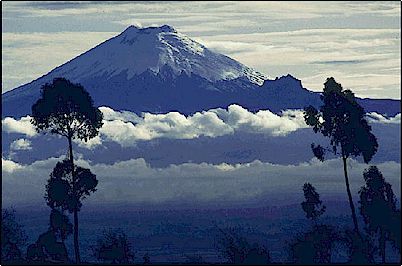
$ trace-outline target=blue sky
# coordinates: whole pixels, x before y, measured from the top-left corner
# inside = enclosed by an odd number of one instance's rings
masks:
[[[167,24],[214,50],[225,54],[273,78],[290,73],[302,80],[304,86],[319,92],[326,77],[333,76],[346,87],[352,89],[358,96],[378,98],[393,98],[400,99],[401,51],[400,16],[401,8],[399,2],[246,2],[72,2],[2,2],[2,93],[35,79],[108,38],[119,33],[131,24],[144,27]]]

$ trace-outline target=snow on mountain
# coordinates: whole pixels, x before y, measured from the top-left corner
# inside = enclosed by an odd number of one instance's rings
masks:
[[[55,69],[52,74],[55,76],[64,76],[74,80],[80,80],[88,77],[103,76],[111,77],[126,71],[126,78],[130,79],[134,76],[142,73],[149,69],[157,74],[163,66],[169,66],[177,76],[183,71],[188,75],[195,74],[200,76],[210,81],[227,80],[243,77],[247,78],[252,82],[261,85],[265,79],[263,75],[226,56],[211,51],[204,46],[184,35],[177,32],[170,26],[165,25],[160,27],[138,28],[134,26],[130,26],[123,32],[117,36],[103,43],[83,54],[71,61]]]

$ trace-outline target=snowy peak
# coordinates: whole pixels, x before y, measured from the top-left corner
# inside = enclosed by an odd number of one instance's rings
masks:
[[[164,25],[159,27],[151,27],[143,28],[132,25],[125,30],[120,34],[123,35],[127,37],[133,37],[137,35],[138,34],[148,34],[152,33],[171,32],[176,33],[176,30],[172,27],[168,25]]]
[[[117,36],[103,43],[54,70],[51,76],[63,76],[76,81],[84,80],[89,77],[106,77],[111,78],[122,73],[126,73],[126,78],[130,79],[148,70],[150,70],[157,74],[163,66],[169,66],[177,76],[183,72],[190,76],[195,74],[213,82],[220,80],[229,80],[241,77],[245,77],[253,83],[261,85],[265,79],[264,75],[224,55],[212,51],[187,36],[177,32],[175,29],[168,25],[164,25],[160,27],[153,27],[141,28],[134,26],[129,27]]]

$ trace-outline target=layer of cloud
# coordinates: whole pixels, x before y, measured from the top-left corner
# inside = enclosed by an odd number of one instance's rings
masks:
[[[9,133],[16,133],[23,134],[29,137],[34,137],[37,133],[34,126],[30,123],[31,118],[30,116],[26,116],[19,119],[15,119],[11,117],[7,117],[2,120],[2,131]]]
[[[6,174],[11,173],[18,169],[22,169],[23,167],[19,164],[11,160],[4,159],[2,156],[2,175]]]
[[[18,139],[14,141],[10,144],[10,150],[30,150],[32,149],[31,142],[30,140],[25,139],[21,138],[23,139]]]
[[[188,116],[175,112],[171,112],[164,114],[160,114],[144,113],[140,116],[128,111],[116,111],[108,107],[99,107],[104,116],[104,123],[99,132],[98,136],[86,142],[78,140],[74,141],[81,147],[92,149],[102,144],[103,141],[112,141],[117,143],[124,147],[135,146],[138,141],[147,141],[159,138],[178,139],[194,139],[202,136],[214,138],[239,132],[263,134],[270,137],[276,137],[285,136],[290,133],[302,128],[307,128],[303,116],[303,111],[299,110],[287,110],[283,111],[279,114],[275,114],[268,110],[261,110],[255,113],[249,111],[241,106],[233,104],[226,109],[218,108],[196,113]],[[2,120],[3,131],[9,133],[16,133],[23,134],[27,137],[32,137],[37,135],[35,128],[31,125],[29,116],[16,119],[8,117]],[[367,114],[368,121],[374,123],[400,123],[400,113],[394,117],[385,117],[375,112]],[[30,146],[27,140],[22,139],[15,141],[12,145],[12,149],[28,149]]]
[[[400,33],[398,29],[324,29],[305,29],[280,32],[216,34],[197,38],[195,39],[209,48],[227,55],[245,64],[255,68],[271,77],[280,76],[285,73],[291,73],[301,79],[305,87],[317,91],[322,91],[323,84],[327,77],[332,76],[342,83],[344,87],[351,88],[359,97],[388,98],[400,98],[400,68]]]
[[[151,168],[144,159],[133,159],[112,164],[93,164],[82,159],[77,159],[77,164],[90,168],[97,175],[99,182],[98,189],[95,194],[88,199],[89,204],[127,203],[132,204],[162,204],[168,202],[187,203],[225,204],[252,202],[266,202],[272,204],[287,204],[299,202],[303,198],[302,185],[306,182],[310,182],[316,186],[324,201],[330,197],[346,198],[344,182],[342,175],[342,163],[340,159],[329,160],[322,163],[314,159],[308,162],[294,165],[279,165],[257,161],[240,164],[202,164],[187,163],[161,168]],[[2,183],[3,187],[3,201],[5,205],[43,202],[44,186],[50,172],[60,158],[50,158],[42,161],[37,161],[28,165],[23,165],[3,159]],[[388,182],[392,184],[394,191],[399,197],[401,168],[399,163],[393,162],[385,162],[378,165]],[[367,165],[350,160],[349,165],[352,194],[357,196],[357,192],[364,182],[362,174]]]
[[[401,115],[400,113],[398,114],[394,117],[386,117],[382,115],[375,112],[371,112],[371,113],[366,114],[366,116],[369,122],[374,123],[393,124],[400,124],[401,122]]]
[[[74,140],[79,146],[91,149],[101,144],[105,140],[117,142],[122,146],[133,146],[139,141],[144,141],[159,138],[182,139],[193,139],[201,136],[212,137],[217,137],[225,135],[232,134],[236,131],[241,132],[262,133],[274,137],[279,136],[283,136],[300,128],[306,127],[301,110],[290,110],[284,111],[279,115],[275,114],[268,110],[261,110],[256,113],[253,113],[238,105],[232,105],[225,109],[213,109],[186,116],[177,112],[171,112],[164,114],[160,114],[144,113],[140,116],[128,111],[116,111],[108,107],[99,107],[104,115],[104,122],[103,126],[100,130],[100,135],[86,142],[78,140]],[[30,117],[26,116],[19,119],[8,117],[2,120],[3,130],[8,133],[17,133],[24,134],[28,137],[32,137],[36,135],[35,129],[30,122]],[[23,144],[21,140],[18,140],[18,144]],[[17,142],[12,147],[17,148]]]
[[[108,14],[128,14],[154,15],[178,13],[188,16],[189,14],[210,15],[210,17],[219,14],[236,14],[240,12],[249,15],[263,14],[271,18],[284,19],[306,19],[327,16],[335,16],[343,13],[349,16],[356,14],[364,14],[388,16],[394,16],[399,14],[400,8],[396,3],[389,2],[365,4],[328,2],[316,2],[312,3],[304,2],[293,3],[264,1],[266,2],[255,1],[241,2],[200,2],[192,3],[168,2],[144,3],[134,2],[130,3],[126,2],[103,3],[99,2],[89,3],[82,2],[70,3],[66,2],[56,3],[41,2],[37,3],[15,3],[6,5],[7,11],[12,12],[24,11],[25,15],[29,15],[39,17],[46,17],[80,15],[96,15],[100,12]],[[266,14],[268,10],[272,12]]]
[[[119,112],[107,107],[100,107],[105,116],[104,126],[100,129],[100,134],[107,139],[117,142],[123,146],[127,146],[134,145],[137,140],[149,140],[157,138],[186,139],[193,139],[201,136],[216,137],[234,133],[236,131],[263,133],[272,136],[282,136],[301,128],[306,127],[302,115],[302,111],[294,110],[285,111],[280,115],[275,114],[267,110],[261,110],[256,113],[251,112],[238,105],[231,105],[226,109],[213,109],[206,111],[196,113],[190,116],[186,116],[177,112],[172,112],[165,114],[158,114],[144,113],[141,117],[129,112]]]

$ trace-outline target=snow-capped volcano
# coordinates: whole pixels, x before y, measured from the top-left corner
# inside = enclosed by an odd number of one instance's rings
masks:
[[[47,74],[27,84],[2,94],[2,117],[9,116],[20,117],[31,113],[31,106],[39,98],[41,86],[57,77],[63,77],[82,85],[88,90],[97,106],[108,106],[116,110],[126,110],[138,113],[144,112],[161,113],[175,111],[187,114],[219,107],[225,108],[232,104],[238,104],[252,111],[267,109],[276,112],[286,109],[298,109],[310,104],[317,106],[321,103],[318,94],[303,88],[300,80],[288,75],[270,81],[260,73],[226,56],[210,50],[201,44],[184,35],[179,33],[170,26],[165,25],[160,27],[139,28],[131,25],[123,32],[56,68]],[[362,103],[366,110],[394,115],[400,111],[400,101],[361,99]]]
[[[265,78],[263,75],[224,55],[211,51],[201,44],[178,32],[168,25],[158,27],[139,28],[134,26],[129,27],[119,35],[103,43],[58,68],[54,71],[54,75],[65,76],[75,80],[79,80],[87,77],[104,76],[112,77],[123,72],[127,75],[126,79],[131,79],[134,75],[138,75],[148,70],[158,73],[160,69],[166,66],[170,67],[177,76],[183,72],[188,75],[195,74],[208,80],[214,82],[220,80],[227,80],[244,77],[261,86]]]

